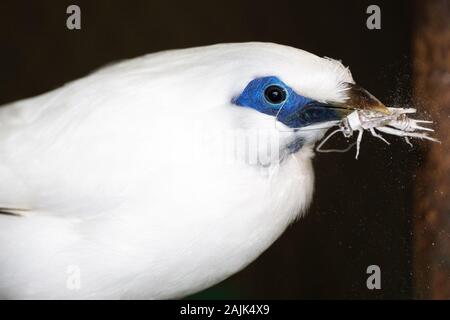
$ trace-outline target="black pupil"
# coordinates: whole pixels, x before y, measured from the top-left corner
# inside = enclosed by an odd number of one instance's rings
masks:
[[[286,96],[285,90],[282,88],[278,86],[269,86],[265,91],[265,98],[271,103],[277,104],[282,102],[285,100]]]

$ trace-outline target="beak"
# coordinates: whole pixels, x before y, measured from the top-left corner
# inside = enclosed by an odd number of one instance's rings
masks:
[[[278,115],[278,120],[292,128],[297,128],[326,123],[340,120],[346,117],[355,110],[365,110],[377,112],[384,114],[391,114],[390,110],[382,103],[365,89],[355,84],[347,83],[346,93],[347,99],[343,102],[325,102],[325,103],[312,100],[306,105],[300,104],[300,108],[284,109]]]
[[[348,113],[355,110],[367,110],[379,112],[385,114],[390,114],[389,109],[381,102],[375,97],[366,90],[358,85],[349,83],[347,83],[348,88],[347,93],[348,99],[343,103],[336,104],[333,106],[341,109],[348,110]]]

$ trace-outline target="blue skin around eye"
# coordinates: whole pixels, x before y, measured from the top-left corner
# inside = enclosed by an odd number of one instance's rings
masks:
[[[260,112],[273,116],[277,116],[278,121],[283,123],[290,128],[299,128],[316,123],[340,119],[339,115],[334,109],[326,108],[326,105],[305,97],[299,95],[287,85],[275,76],[269,76],[255,79],[251,81],[240,95],[232,101],[237,105],[252,108]],[[266,88],[273,85],[281,86],[286,92],[286,99],[283,103],[277,104],[273,104],[266,100],[264,93]]]

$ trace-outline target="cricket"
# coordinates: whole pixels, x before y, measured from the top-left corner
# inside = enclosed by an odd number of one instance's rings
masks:
[[[420,124],[432,124],[434,121],[426,120],[419,120],[408,117],[408,114],[412,114],[416,113],[416,108],[397,108],[387,107],[386,111],[370,110],[356,110],[350,113],[349,115],[338,122],[333,122],[334,125],[338,125],[339,127],[322,140],[316,149],[319,152],[348,152],[356,143],[356,152],[355,159],[358,159],[363,134],[365,130],[369,131],[372,135],[389,145],[390,143],[377,131],[391,135],[403,137],[408,145],[413,146],[408,138],[414,138],[423,139],[439,143],[440,141],[428,135],[428,132],[435,132],[432,128],[425,127]],[[323,149],[323,145],[334,135],[340,131],[346,138],[351,138],[356,131],[357,133],[357,140],[348,147],[344,149]]]

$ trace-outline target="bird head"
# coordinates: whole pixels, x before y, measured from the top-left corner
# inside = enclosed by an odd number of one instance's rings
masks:
[[[132,123],[143,122],[142,126],[146,128],[154,128],[156,124],[149,126],[149,119],[154,118],[156,112],[167,114],[168,120],[159,122],[176,129],[174,141],[179,141],[176,148],[180,145],[188,146],[186,150],[192,150],[188,143],[180,143],[193,124],[201,123],[203,132],[209,132],[213,130],[256,129],[264,132],[265,137],[277,135],[280,139],[279,145],[283,155],[298,152],[304,146],[311,146],[321,138],[331,126],[356,109],[370,109],[388,113],[387,108],[377,99],[364,89],[355,83],[349,69],[339,61],[329,58],[323,58],[302,50],[287,46],[270,43],[243,43],[219,44],[210,46],[170,51],[150,55],[106,70],[107,74],[127,69],[127,74],[120,73],[120,77],[107,77],[120,82],[115,86],[130,89],[130,94],[121,96],[132,97],[133,106],[140,104],[146,114],[140,114]],[[157,105],[159,109],[148,109],[149,97],[152,104]],[[216,146],[225,145],[221,141],[215,141],[210,144]],[[118,104],[117,97],[113,96],[115,104]],[[98,80],[99,86],[105,87],[102,82]],[[149,117],[148,112],[153,114]]]
[[[298,150],[302,144],[312,144],[322,137],[331,124],[342,119],[355,110],[367,109],[385,113],[390,111],[376,98],[367,91],[355,83],[349,69],[343,66],[341,62],[328,58],[322,58],[301,50],[279,45],[269,44],[252,44],[260,49],[251,53],[252,57],[246,66],[241,66],[245,80],[240,82],[241,86],[231,99],[231,103],[236,106],[251,109],[260,114],[261,119],[271,120],[278,130],[291,133],[291,139],[287,139],[289,148],[295,147],[293,151]]]
[[[209,109],[214,103],[229,110],[237,110],[238,118],[234,125],[252,129],[264,129],[282,132],[285,147],[293,148],[292,152],[298,151],[305,144],[311,145],[323,137],[328,128],[327,123],[339,121],[356,109],[371,109],[387,113],[387,109],[382,103],[363,88],[355,84],[349,69],[339,61],[328,58],[322,58],[308,52],[287,46],[269,43],[253,43],[223,44],[187,50],[184,56],[178,56],[176,67],[177,73],[181,68],[182,61],[187,61],[185,70],[196,79],[184,78],[183,89],[188,90],[191,101],[197,99],[196,105],[207,104]],[[197,86],[201,82],[201,89]]]

